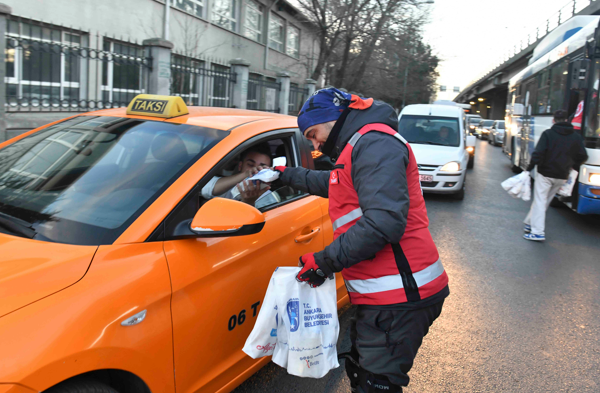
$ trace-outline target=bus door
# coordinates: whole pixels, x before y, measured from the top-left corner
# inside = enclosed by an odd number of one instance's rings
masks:
[[[524,88],[525,92],[525,102],[523,118],[523,126],[521,130],[520,141],[520,145],[519,166],[525,168],[528,164],[531,155],[534,151],[530,151],[530,141],[534,136],[534,122],[535,120],[532,116],[532,104],[533,98],[531,94],[532,91],[535,86],[536,80],[532,79],[526,83]]]
[[[569,83],[569,94],[567,104],[567,113],[571,122],[576,130],[581,133],[583,129],[585,103],[585,99],[587,94],[587,75],[589,67],[589,60],[578,60],[571,63]]]

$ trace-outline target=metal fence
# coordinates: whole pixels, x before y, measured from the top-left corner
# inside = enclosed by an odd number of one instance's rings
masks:
[[[281,89],[281,83],[264,79],[262,76],[254,74],[250,74],[248,83],[247,104],[248,109],[280,113],[279,102],[279,97]]]
[[[129,102],[135,95],[146,91],[148,83],[148,71],[152,60],[144,57],[143,48],[139,45],[105,37],[92,37],[89,33],[11,16],[7,22],[5,62],[6,68],[6,109],[10,112],[38,112],[87,111],[96,109],[127,106]],[[96,38],[97,48],[90,48],[91,39]]]
[[[232,107],[233,87],[236,81],[236,75],[232,73],[229,67],[216,64],[212,64],[210,69],[206,67],[206,63],[202,60],[175,54],[171,56],[171,94],[182,97],[187,105],[194,105],[218,107]]]
[[[308,88],[301,88],[297,85],[291,83],[290,90],[288,115],[298,116],[300,110],[302,106],[308,97]]]

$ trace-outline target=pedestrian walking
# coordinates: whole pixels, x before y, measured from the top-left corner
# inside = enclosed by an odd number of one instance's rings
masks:
[[[574,131],[574,126],[568,122],[568,113],[563,110],[558,110],[554,113],[553,126],[549,129],[543,132],[532,156],[527,170],[532,171],[537,165],[537,172],[535,176],[534,197],[530,210],[524,221],[524,238],[533,241],[545,241],[545,221],[546,211],[554,196],[566,181],[572,168],[577,168],[588,159],[582,136]]]
[[[316,288],[336,272],[342,272],[352,304],[357,305],[351,328],[352,348],[345,363],[353,392],[400,392],[409,382],[408,374],[418,350],[431,325],[441,312],[444,300],[449,295],[448,278],[428,228],[429,223],[420,185],[417,164],[410,146],[398,132],[397,114],[388,104],[352,95],[333,88],[316,91],[302,107],[298,120],[300,130],[316,149],[331,157],[336,163],[331,171],[317,171],[300,168],[277,167],[284,183],[314,195],[329,198],[329,211],[335,240],[321,252],[304,255],[300,258],[301,270],[296,278]]]

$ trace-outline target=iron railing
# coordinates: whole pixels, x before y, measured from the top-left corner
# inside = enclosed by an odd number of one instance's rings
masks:
[[[280,113],[279,102],[279,97],[281,89],[281,83],[265,79],[261,76],[251,74],[248,82],[247,105],[248,109]]]
[[[308,97],[308,88],[302,88],[296,85],[292,84],[290,87],[289,105],[288,114],[294,116],[298,116],[300,110],[302,106]]]
[[[180,55],[173,54],[171,58],[171,94],[182,97],[187,105],[194,105],[218,107],[232,107],[233,87],[236,81],[236,75],[231,71],[229,67],[216,64],[212,64],[211,68],[207,68],[206,62],[202,60]]]
[[[89,47],[93,37],[89,33],[16,17],[10,17],[7,24],[5,61],[6,69],[6,110],[10,112],[39,112],[88,111],[96,109],[126,106],[135,95],[146,91],[151,59],[144,57],[142,46],[136,44],[103,37],[95,37],[98,48]]]

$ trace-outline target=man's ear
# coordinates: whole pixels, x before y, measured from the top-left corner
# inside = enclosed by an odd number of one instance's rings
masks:
[[[243,161],[240,161],[238,164],[238,172],[241,172],[243,164]]]

